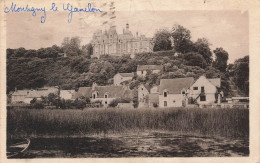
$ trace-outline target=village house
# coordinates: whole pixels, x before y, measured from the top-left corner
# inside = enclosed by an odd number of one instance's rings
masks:
[[[37,100],[41,100],[43,96],[44,97],[49,97],[47,96],[51,93],[58,95],[58,87],[44,87],[42,88],[38,88],[34,90],[30,90],[28,95],[25,98],[24,104],[25,103],[30,104],[31,100],[33,100],[35,98]]]
[[[134,76],[134,73],[118,73],[114,76],[113,80],[114,78],[114,85],[116,86],[121,85],[122,82],[132,80]]]
[[[193,84],[194,80],[194,78],[190,77],[188,78],[184,78],[166,79],[162,79],[160,80],[159,93],[159,107],[181,107],[185,106],[186,102],[186,97],[187,89]]]
[[[16,90],[12,93],[11,98],[11,103],[23,103],[30,104],[31,100],[35,98],[38,100],[41,100],[41,97],[46,97],[51,93],[58,94],[58,88],[56,87],[44,87],[42,88],[38,88],[34,90]]]
[[[150,87],[149,85],[145,84],[141,84],[138,88],[138,97],[139,107],[152,107],[156,105],[158,106],[159,102],[158,91],[158,86]]]
[[[15,90],[11,95],[11,103],[22,103],[20,102],[24,103],[25,102],[25,98],[29,93],[30,90]]]
[[[107,107],[113,100],[123,98],[132,100],[133,96],[133,91],[131,90],[126,86],[113,86],[115,85],[109,86],[99,86],[95,83],[93,83],[92,87],[80,87],[78,91],[78,92],[75,93],[75,97],[73,98],[78,98],[82,96],[83,96],[90,99],[91,102],[96,102],[100,101],[101,102],[103,106]]]
[[[212,79],[208,79],[204,76],[201,76],[200,78],[196,80],[190,88],[188,93],[189,101],[191,101],[197,104],[201,104],[205,105],[206,104],[221,103],[221,99],[223,95],[223,92],[220,92],[219,89],[221,86],[221,79],[219,78]]]
[[[163,70],[163,66],[161,65],[138,65],[137,68],[137,76],[141,77],[145,77],[148,72],[150,71],[152,73],[158,73],[162,71]]]
[[[73,97],[75,94],[75,90],[60,90],[60,98],[62,99],[69,100],[73,99]]]
[[[93,46],[93,56],[91,57],[95,57],[100,58],[101,55],[105,55],[120,56],[127,55],[134,56],[135,53],[144,52],[152,52],[154,44],[152,38],[145,37],[145,35],[138,35],[138,31],[135,36],[132,33],[129,29],[129,24],[126,24],[126,28],[124,29],[122,34],[118,34],[115,26],[111,26],[109,30],[105,30],[103,33],[102,30],[96,31],[93,35],[93,37],[91,43]]]

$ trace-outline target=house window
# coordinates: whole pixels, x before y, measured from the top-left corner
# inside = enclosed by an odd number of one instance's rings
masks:
[[[204,92],[204,87],[201,87],[201,92],[205,93]]]
[[[105,101],[105,104],[107,104],[107,101]]]
[[[198,90],[198,87],[193,87],[193,90]]]
[[[109,95],[105,95],[105,98],[109,97],[107,96]]]
[[[93,93],[93,99],[97,98],[96,97],[95,93],[94,95]]]
[[[143,71],[141,71],[141,74],[143,74]]]
[[[167,101],[164,101],[164,107],[167,107]]]
[[[182,91],[182,94],[185,94],[185,91]]]
[[[167,97],[167,92],[164,92],[164,97]]]
[[[206,96],[200,96],[200,101],[206,101]]]

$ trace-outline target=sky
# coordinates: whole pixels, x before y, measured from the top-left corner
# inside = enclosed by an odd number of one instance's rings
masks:
[[[138,8],[138,4],[129,4],[129,7],[123,10],[117,10],[120,6],[114,4],[116,8],[114,9],[115,13],[114,16],[109,9],[109,6],[103,6],[103,12],[107,10],[107,14],[103,16],[99,13],[73,13],[72,22],[68,23],[68,11],[53,12],[47,11],[46,22],[41,24],[40,19],[43,13],[38,13],[35,17],[30,14],[32,13],[11,13],[7,14],[7,48],[16,48],[23,47],[27,49],[37,49],[55,45],[53,44],[60,45],[64,37],[68,37],[79,36],[82,41],[82,45],[89,43],[91,40],[94,32],[99,29],[102,30],[109,29],[109,25],[115,25],[117,28],[117,33],[121,34],[126,23],[128,23],[133,34],[137,32],[140,34],[144,34],[149,37],[153,37],[154,33],[158,30],[164,28],[171,29],[174,24],[180,24],[191,31],[192,41],[195,41],[199,38],[207,38],[212,45],[211,46],[212,51],[218,47],[223,47],[229,54],[229,63],[233,63],[237,59],[249,54],[249,24],[248,12],[243,12],[236,10],[219,10],[195,11],[189,10],[185,11],[181,10],[166,10],[162,11],[155,9],[151,6],[147,5],[147,8],[140,10]],[[113,19],[109,19],[113,16],[117,17]],[[109,22],[106,24],[103,22]]]

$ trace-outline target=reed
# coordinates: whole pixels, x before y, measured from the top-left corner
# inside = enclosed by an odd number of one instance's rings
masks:
[[[189,132],[197,134],[222,136],[224,137],[247,138],[249,135],[249,109],[215,109],[185,108],[161,108],[153,109],[149,108],[143,109],[127,109],[97,108],[95,109],[73,110],[52,110],[44,109],[40,110],[32,109],[9,109],[7,112],[7,134],[13,136],[17,135],[38,136],[42,135],[51,136],[79,136],[91,134],[123,133],[135,131],[154,131],[159,130],[184,132]]]

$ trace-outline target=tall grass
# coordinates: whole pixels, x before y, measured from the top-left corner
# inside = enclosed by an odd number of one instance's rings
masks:
[[[9,109],[7,113],[7,131],[8,135],[43,135],[66,136],[92,134],[120,133],[122,132],[151,130],[150,131],[160,130],[173,131],[189,132],[208,135],[215,135],[227,137],[235,137],[244,138],[249,136],[249,110],[243,109],[201,109],[171,108],[165,109],[161,108],[155,109],[102,109],[77,110],[57,110],[15,109]]]

